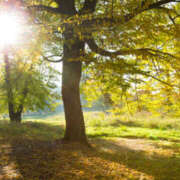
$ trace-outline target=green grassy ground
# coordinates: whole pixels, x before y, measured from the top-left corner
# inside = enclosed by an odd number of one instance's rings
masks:
[[[101,112],[85,112],[85,118],[87,130],[87,135],[90,137],[110,137],[108,138],[117,137],[139,138],[143,138],[157,140],[166,140],[174,142],[180,142],[180,119],[174,119],[170,118],[164,119],[150,117],[142,115],[133,117],[121,116],[116,116],[109,114],[105,114]],[[58,115],[43,117],[42,119],[40,116],[37,118],[27,118],[22,122],[30,123],[35,121],[37,128],[37,134],[39,129],[41,135],[44,131],[41,131],[41,124],[38,123],[44,123],[53,126],[60,125],[62,128],[64,125],[64,114],[58,114]],[[55,131],[53,137],[59,138],[60,133]],[[43,134],[42,137],[46,137]],[[56,129],[59,130],[59,128]],[[23,130],[26,131],[28,130]]]
[[[62,137],[64,132],[64,118],[63,114],[51,116],[25,118],[21,125],[10,125],[7,120],[0,122],[0,179],[9,180],[7,179],[44,180],[49,180],[63,179],[67,180],[74,179],[96,179],[139,180],[146,179],[151,180],[155,179],[160,180],[180,180],[180,119],[161,119],[144,116],[146,115],[127,118],[126,116],[119,117],[97,112],[86,112],[85,117],[87,128],[87,134],[94,149],[89,149],[78,144],[66,145],[61,144],[58,139]]]

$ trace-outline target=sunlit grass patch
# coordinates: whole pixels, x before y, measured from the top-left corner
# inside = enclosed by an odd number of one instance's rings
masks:
[[[117,127],[122,126],[135,127],[139,127],[155,129],[160,129],[164,130],[169,129],[173,129],[180,130],[180,118],[176,118],[164,117],[165,118],[151,116],[147,114],[138,114],[133,116],[125,115],[116,115],[111,113],[97,112],[86,112],[85,114],[85,118],[87,126],[94,127],[101,127],[112,126]]]
[[[139,138],[144,138],[148,139],[159,140],[159,139],[164,140],[174,141],[180,142],[180,131],[178,130],[165,130],[153,129],[134,127],[128,127],[124,126],[118,127],[108,126],[110,127],[91,127],[87,128],[87,133],[89,137],[120,137]]]

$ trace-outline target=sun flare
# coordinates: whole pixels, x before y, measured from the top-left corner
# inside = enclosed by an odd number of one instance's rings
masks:
[[[1,48],[6,46],[13,45],[17,43],[20,35],[22,31],[22,26],[20,22],[20,18],[17,16],[13,14],[0,14],[0,46]]]

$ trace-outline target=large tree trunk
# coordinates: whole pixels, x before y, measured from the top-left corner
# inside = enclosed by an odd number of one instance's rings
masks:
[[[69,141],[73,141],[84,142],[86,143],[85,127],[82,109],[81,107],[80,98],[79,84],[81,75],[81,62],[70,62],[64,61],[63,66],[63,75],[62,88],[62,92],[64,107],[66,123],[66,128],[65,133],[64,140]]]
[[[64,139],[65,141],[87,143],[87,140],[85,132],[85,126],[83,114],[81,105],[80,96],[80,91],[79,87],[81,78],[82,64],[82,62],[78,60],[84,48],[84,43],[73,36],[73,29],[68,29],[64,35],[65,40],[64,49],[63,71],[62,76],[62,94],[64,106],[66,125],[66,127]]]
[[[63,61],[62,85],[62,95],[64,107],[65,116],[66,124],[65,134],[63,140],[67,142],[79,142],[87,144],[87,140],[85,130],[85,126],[83,114],[81,105],[80,96],[80,92],[79,88],[80,84],[82,67],[82,63],[80,60],[81,55],[84,50],[84,47],[85,43],[79,39],[79,34],[78,36],[79,31],[77,31],[77,26],[76,28],[71,24],[67,25],[67,23],[63,34],[64,38],[64,42],[63,53],[64,54]],[[62,11],[70,17],[76,14],[75,1],[76,0],[63,0],[59,1],[56,1],[59,5],[60,14]]]

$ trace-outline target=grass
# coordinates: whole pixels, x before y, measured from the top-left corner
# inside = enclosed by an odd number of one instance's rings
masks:
[[[169,129],[173,129],[180,130],[180,118],[172,118],[166,117],[168,118],[153,117],[146,113],[138,114],[133,116],[121,115],[123,116],[118,116],[108,113],[110,114],[101,113],[103,112],[98,112],[90,113],[86,112],[85,115],[86,122],[88,126],[96,126],[105,127],[110,125],[111,126],[120,126],[122,125],[132,127],[140,127],[154,129],[160,129],[164,130]]]
[[[64,130],[64,118],[63,114],[58,114],[51,116],[36,117],[24,118],[22,125],[12,125],[5,121],[0,121],[0,179],[5,180],[11,179],[34,180],[52,180],[61,179],[68,180],[73,179],[92,180],[96,179],[99,180],[103,179],[112,180],[138,180],[142,179],[151,180],[180,180],[180,125],[180,119],[161,119],[144,116],[146,115],[128,118],[124,116],[119,117],[98,112],[86,112],[85,117],[87,128],[87,133],[90,142],[94,148],[89,149],[78,144],[64,145],[60,143],[59,138],[63,136]]]
[[[85,118],[87,130],[87,135],[90,137],[125,137],[144,138],[158,140],[158,139],[174,141],[180,141],[180,118],[163,118],[151,117],[150,118],[148,114],[143,114],[137,115],[133,117],[123,116],[116,116],[111,114],[107,114],[100,112],[85,112]],[[35,119],[33,118],[27,118],[23,121],[25,122],[32,122],[49,124],[53,126],[53,125],[57,125],[64,126],[64,116],[62,113],[57,115],[51,116],[47,116],[44,118],[39,117]]]

